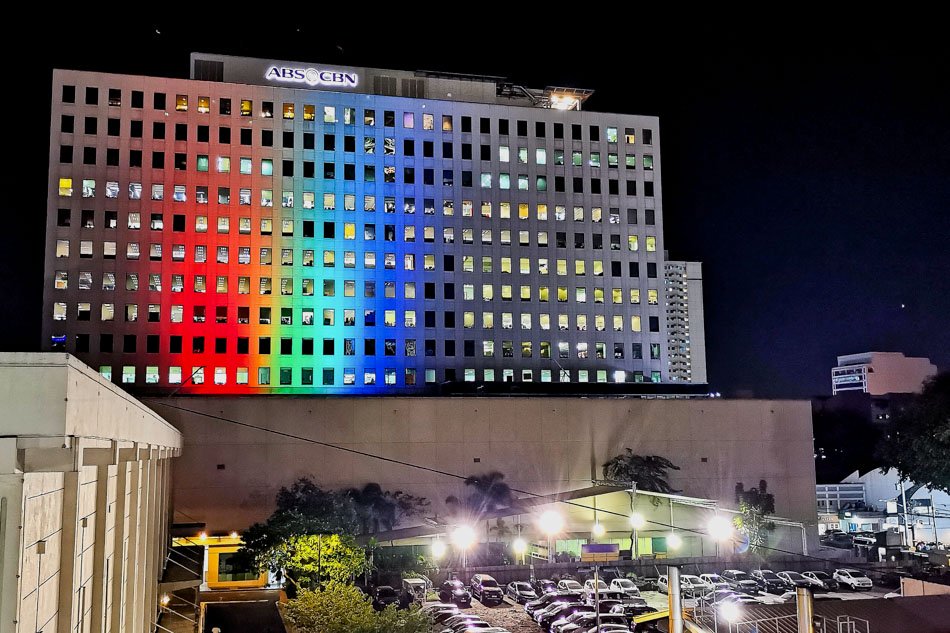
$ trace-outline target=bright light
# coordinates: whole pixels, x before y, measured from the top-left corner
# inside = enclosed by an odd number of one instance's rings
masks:
[[[200,541],[201,540],[203,541],[206,540],[208,538],[207,532],[201,531],[198,536]]]
[[[446,554],[447,548],[446,544],[442,540],[437,540],[432,542],[431,547],[431,552],[434,559],[440,559]]]
[[[593,524],[591,532],[594,537],[601,537],[605,535],[606,529],[601,523],[597,522]]]
[[[516,538],[512,544],[512,549],[515,554],[521,555],[525,553],[527,549],[527,545],[526,541],[520,538]]]
[[[682,540],[676,533],[670,533],[666,538],[666,542],[669,549],[679,549],[682,545]]]
[[[230,538],[235,539],[236,539],[240,536],[239,535],[237,531],[234,531],[230,532]]]
[[[170,602],[170,597],[168,594],[164,594],[161,598],[161,602],[162,606],[167,606]]]
[[[578,102],[577,98],[566,95],[552,95],[550,98],[551,107],[554,109],[563,110],[567,110],[576,109]]]
[[[725,541],[731,538],[733,534],[732,526],[727,518],[720,516],[714,516],[709,522],[707,526],[708,534],[714,539],[718,541]]]
[[[560,533],[563,529],[564,525],[564,521],[560,514],[552,510],[543,512],[539,519],[539,526],[542,531],[549,536]]]
[[[467,525],[461,525],[456,527],[452,534],[452,540],[453,544],[462,549],[467,549],[473,545],[476,539],[476,536],[473,528]]]
[[[736,622],[741,616],[741,611],[739,607],[735,602],[730,601],[721,604],[719,608],[721,614],[728,622]]]
[[[636,530],[640,530],[644,528],[646,524],[646,520],[640,513],[635,513],[630,516],[630,524],[632,528]]]

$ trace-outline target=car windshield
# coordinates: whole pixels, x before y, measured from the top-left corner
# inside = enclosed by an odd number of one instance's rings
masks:
[[[732,574],[732,576],[735,580],[739,581],[748,580],[749,576],[745,572],[737,571]]]
[[[485,579],[480,582],[482,587],[496,587],[498,586],[497,582],[493,579]]]
[[[395,596],[395,591],[390,587],[381,587],[377,589],[377,595],[380,597],[391,597]]]
[[[698,576],[692,575],[685,575],[681,577],[683,581],[684,580],[689,582],[693,584],[703,584],[703,581]]]
[[[454,581],[450,581],[446,584],[450,587],[454,589],[459,589],[463,588],[463,583],[462,585],[461,581],[456,580]]]
[[[777,575],[773,572],[769,571],[762,571],[761,574],[764,579],[769,580],[776,580],[778,579]]]
[[[722,578],[719,575],[715,574],[711,574],[706,576],[707,581],[712,582],[722,582]]]
[[[830,578],[830,577],[827,573],[823,572],[811,572],[811,575],[820,580],[826,580]]]
[[[853,578],[865,578],[867,577],[865,573],[861,571],[857,570],[849,570],[847,573]]]
[[[788,578],[789,579],[794,581],[797,580],[802,580],[803,578],[800,573],[790,571],[789,572],[785,572],[785,574]]]
[[[580,583],[576,581],[572,580],[566,580],[561,583],[566,587],[572,588],[576,588],[580,587]]]
[[[618,579],[613,581],[619,586],[626,589],[635,587],[634,583],[628,579]]]
[[[603,581],[599,581],[596,583],[598,587],[602,589],[606,589],[607,587],[606,583]],[[593,587],[595,583],[591,582],[590,583],[590,587]]]
[[[528,583],[524,582],[515,582],[514,585],[515,589],[521,591],[531,591],[532,589]]]

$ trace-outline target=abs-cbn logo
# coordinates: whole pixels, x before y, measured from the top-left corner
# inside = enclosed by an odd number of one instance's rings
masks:
[[[304,83],[310,86],[320,85],[342,87],[354,87],[358,85],[358,74],[333,70],[322,70],[314,68],[304,68],[276,66],[272,66],[265,72],[265,79],[273,81],[300,83]]]

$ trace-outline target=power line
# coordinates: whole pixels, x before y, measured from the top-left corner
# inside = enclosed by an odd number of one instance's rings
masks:
[[[324,447],[403,466],[464,481],[470,477],[423,465],[374,454],[318,440],[225,417],[172,404],[162,401],[154,404],[232,424]],[[841,563],[839,561],[760,544],[759,548],[783,554],[806,558],[827,563]],[[627,514],[593,507],[570,500],[555,499],[553,503],[559,503],[604,514],[627,518]],[[663,527],[707,537],[706,531],[683,527],[654,520],[645,519],[646,522]],[[547,498],[550,496],[534,492],[510,487],[510,491],[536,498]],[[884,574],[879,569],[867,568],[863,571]],[[867,565],[860,563],[847,563],[856,569]],[[743,541],[733,538],[733,545],[744,545]]]

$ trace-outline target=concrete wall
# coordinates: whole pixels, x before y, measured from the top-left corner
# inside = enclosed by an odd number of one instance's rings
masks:
[[[196,397],[145,400],[147,404],[183,431],[187,451],[176,463],[175,492],[176,521],[205,521],[210,531],[240,530],[270,514],[277,489],[303,475],[312,476],[326,487],[349,487],[371,482],[430,498],[433,512],[444,514],[444,499],[450,495],[464,496],[465,488],[457,479],[223,421],[230,419],[296,436],[462,475],[500,470],[513,487],[541,494],[588,487],[601,473],[601,465],[628,446],[636,453],[666,456],[682,469],[671,473],[670,483],[687,495],[720,500],[723,505],[735,507],[734,486],[741,481],[748,489],[764,478],[775,495],[778,515],[816,525],[814,466],[810,403],[806,401],[657,400],[610,398],[266,398]]]
[[[157,608],[157,586],[164,564],[171,480],[170,458],[180,453],[180,436],[171,426],[123,392],[99,378],[98,374],[63,354],[0,354],[0,409],[4,416],[0,425],[0,621],[0,632],[151,631]]]

